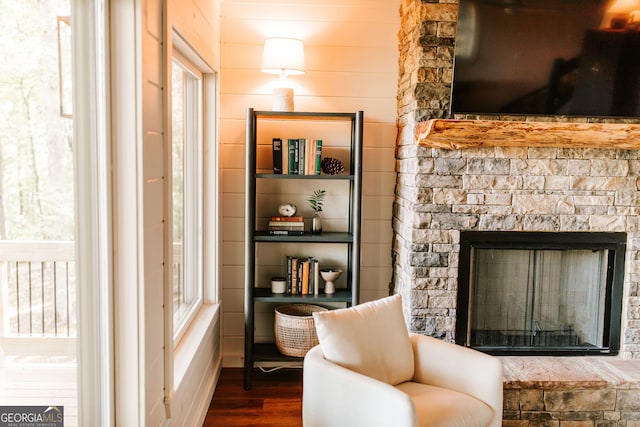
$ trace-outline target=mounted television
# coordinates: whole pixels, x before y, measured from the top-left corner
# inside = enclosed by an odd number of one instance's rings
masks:
[[[640,117],[640,0],[461,0],[456,42],[451,114],[465,113],[626,117]]]

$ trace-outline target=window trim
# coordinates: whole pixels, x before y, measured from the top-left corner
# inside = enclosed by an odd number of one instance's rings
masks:
[[[171,60],[172,67],[174,60],[182,69],[183,73],[187,73],[198,82],[193,85],[184,85],[185,92],[195,90],[195,100],[194,105],[183,104],[186,111],[195,107],[197,111],[195,115],[185,114],[184,126],[185,130],[185,137],[183,141],[183,214],[182,271],[184,283],[193,280],[197,283],[197,297],[177,325],[175,321],[175,314],[173,306],[173,292],[171,292],[172,298],[166,302],[172,306],[171,310],[173,321],[173,347],[176,348],[204,303],[203,250],[203,242],[202,230],[203,226],[204,170],[203,146],[204,142],[204,106],[205,102],[204,91],[204,74],[199,70],[178,50],[174,50]],[[191,135],[189,122],[197,119],[195,135]],[[186,203],[189,198],[196,198],[195,203]],[[173,268],[174,263],[172,258],[172,262],[166,264]],[[192,138],[196,140],[196,145],[192,146]],[[172,225],[168,230],[174,230]],[[173,258],[173,249],[170,254]]]
[[[77,283],[91,283],[92,286],[78,287],[78,321],[81,326],[78,331],[78,425],[99,425],[107,427],[115,424],[113,309],[113,296],[112,217],[113,209],[109,143],[111,136],[109,124],[111,119],[110,110],[113,101],[109,96],[109,82],[112,77],[109,56],[111,30],[106,2],[102,0],[85,1],[73,0],[71,4],[72,48],[74,126],[74,141],[91,141],[91,144],[75,144],[74,165],[76,224],[76,255]]]
[[[173,319],[171,307],[165,303],[165,323],[164,328],[165,350],[165,410],[167,418],[171,418],[173,399],[190,370],[198,361],[194,359],[207,330],[220,321],[219,288],[220,279],[219,262],[220,255],[219,230],[220,215],[219,210],[219,160],[217,134],[218,88],[218,74],[189,44],[175,29],[171,27],[164,53],[166,59],[171,59],[177,50],[203,73],[203,114],[202,123],[203,137],[202,142],[203,178],[202,198],[202,254],[204,262],[202,267],[203,277],[203,303],[189,326],[179,341],[173,338]],[[165,122],[166,134],[170,135],[171,129],[170,116],[171,108],[169,103],[171,94],[169,89],[165,94],[165,111],[168,118]],[[171,60],[166,60],[165,87],[170,87],[170,74]],[[165,270],[165,299],[171,295],[168,288],[170,269]]]

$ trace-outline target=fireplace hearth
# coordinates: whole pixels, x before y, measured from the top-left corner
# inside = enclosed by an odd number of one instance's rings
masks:
[[[627,233],[600,233],[478,232],[461,232],[457,308],[456,343],[494,354],[583,355],[589,354],[616,355],[619,349],[620,325]]]

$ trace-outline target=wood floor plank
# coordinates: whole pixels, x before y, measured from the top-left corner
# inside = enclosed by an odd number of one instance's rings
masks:
[[[233,427],[237,426],[248,427],[252,426],[261,427],[298,427],[302,425],[302,369],[284,369],[269,373],[262,372],[258,370],[254,371],[252,388],[244,391],[243,384],[243,370],[239,368],[223,368],[204,423],[202,427]]]
[[[295,399],[288,399],[270,398],[265,400],[263,406],[263,421],[265,426],[280,427],[293,426],[297,426],[301,425],[301,408],[302,402],[301,398]]]

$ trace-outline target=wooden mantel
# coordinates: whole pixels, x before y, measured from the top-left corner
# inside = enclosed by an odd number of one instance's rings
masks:
[[[640,124],[599,123],[551,122],[505,121],[493,120],[469,120],[433,119],[416,124],[416,143],[421,146],[449,149],[460,149],[478,147],[552,147],[575,148],[598,148],[640,150]]]

